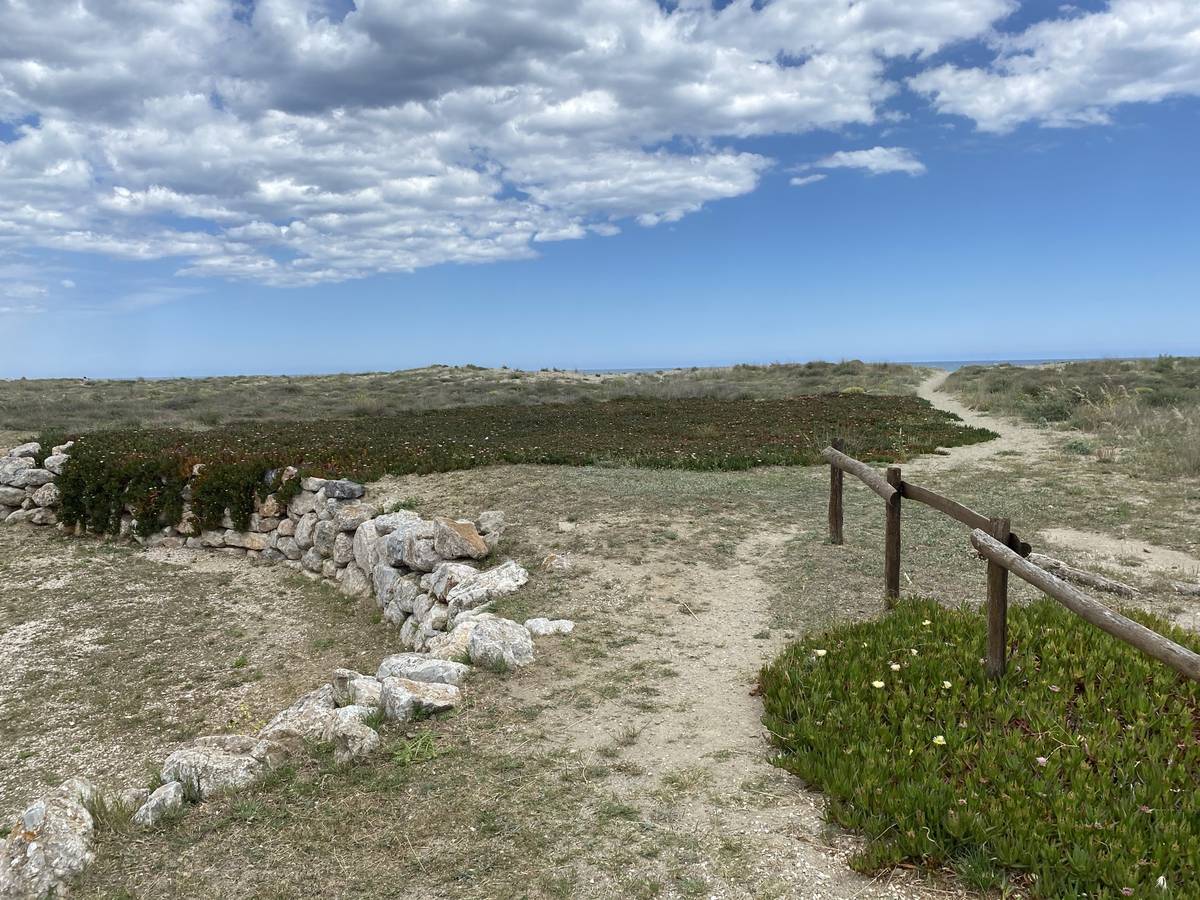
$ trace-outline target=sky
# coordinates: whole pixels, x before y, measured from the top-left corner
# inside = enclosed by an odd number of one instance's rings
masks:
[[[1200,354],[1200,4],[1194,0],[1094,0],[1072,4],[1034,0],[457,0],[0,0],[0,377],[111,377],[392,370],[435,363],[596,369],[859,358],[904,361]]]

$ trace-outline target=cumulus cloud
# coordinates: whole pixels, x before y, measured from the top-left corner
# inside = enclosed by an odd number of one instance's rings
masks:
[[[1104,10],[1040,22],[1016,35],[998,35],[991,41],[997,57],[989,66],[967,68],[946,64],[917,74],[908,82],[917,91],[931,97],[938,111],[970,117],[982,131],[1004,133],[1029,120],[1051,127],[1107,123],[1114,108],[1132,102],[1156,102],[1173,96],[1200,95],[1200,4],[1193,0],[1112,0]]]
[[[745,139],[878,124],[895,118],[895,59],[920,67],[955,42],[984,38],[1016,7],[1015,0],[736,0],[717,10],[710,0],[596,0],[178,0],[44,2],[40,0],[0,0],[0,254],[45,248],[139,260],[174,259],[180,273],[289,285],[329,282],[444,263],[479,263],[532,256],[544,242],[612,235],[632,223],[648,228],[692,214],[708,203],[752,192],[773,161],[745,147]],[[1047,24],[998,44],[996,66],[981,71],[940,65],[911,83],[947,112],[973,102],[957,79],[982,78],[993,95],[1032,58],[1051,71],[1074,51],[1092,62],[1089,71],[1145,73],[1145,83],[1054,90],[1093,90],[1100,97],[1050,103],[1086,118],[1105,103],[1156,95],[1149,85],[1183,82],[1194,63],[1177,57],[1184,33],[1162,35],[1164,64],[1150,42],[1113,34],[1077,52]],[[920,174],[922,164],[899,147],[836,153],[821,163]],[[1186,4],[1159,2],[1150,21],[1133,22],[1140,34],[1186,23]],[[988,123],[1030,114],[1013,99],[974,113]],[[1078,16],[1058,24],[1067,29],[1096,17]],[[1140,5],[1114,2],[1113,16]]]
[[[903,173],[913,176],[924,174],[927,169],[908,148],[876,146],[868,149],[836,152],[812,164],[812,168],[832,169],[839,168],[848,168],[863,169],[873,175],[891,173]]]

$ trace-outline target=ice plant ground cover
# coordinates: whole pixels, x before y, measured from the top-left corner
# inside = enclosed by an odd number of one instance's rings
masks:
[[[838,393],[775,400],[637,399],[556,404],[464,407],[388,417],[235,424],[203,431],[127,429],[85,433],[78,441],[61,480],[63,522],[81,521],[100,532],[115,527],[122,505],[133,504],[148,523],[178,515],[179,491],[197,463],[205,464],[192,493],[201,524],[210,527],[228,507],[235,521],[245,520],[266,471],[290,464],[309,474],[369,481],[385,476],[448,471],[506,462],[581,465],[620,463],[644,467],[737,471],[763,465],[802,465],[818,462],[820,450],[836,435],[845,435],[848,451],[868,460],[895,460],[945,447],[986,441],[995,435],[986,429],[963,427],[956,418],[915,397]]]
[[[864,870],[883,869],[904,860],[954,869],[970,887],[1015,888],[1039,897],[1200,896],[1200,820],[1195,811],[1195,786],[1200,776],[1200,687],[1045,600],[1009,610],[1011,657],[1008,675],[996,682],[983,676],[985,623],[978,611],[944,609],[931,601],[911,599],[879,621],[846,625],[791,645],[760,674],[766,724],[778,749],[777,764],[829,795],[828,817],[867,836],[868,844],[855,863]],[[1200,640],[1144,613],[1129,614],[1190,647],[1200,649]]]

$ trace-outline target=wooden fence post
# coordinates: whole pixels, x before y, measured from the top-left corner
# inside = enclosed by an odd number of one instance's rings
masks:
[[[842,545],[844,540],[843,531],[843,485],[844,479],[842,470],[836,466],[830,464],[830,490],[828,514],[829,530],[829,540],[832,545]],[[840,452],[844,450],[844,441],[836,437],[832,442],[832,447]]]
[[[999,678],[1005,674],[1008,643],[1007,632],[1008,572],[1004,567],[989,559],[987,569],[987,648],[986,675],[991,678]],[[1010,531],[1010,520],[1006,518],[995,518],[991,520],[992,536],[1003,544],[1007,544]]]
[[[900,593],[901,509],[902,478],[900,465],[887,466],[886,477],[888,484],[895,488],[896,492],[886,503],[885,540],[885,602],[888,609],[893,608]]]

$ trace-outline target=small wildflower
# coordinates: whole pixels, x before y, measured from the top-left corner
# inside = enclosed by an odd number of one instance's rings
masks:
[[[929,626],[932,624],[931,620],[925,619],[922,623],[923,626]]]
[[[891,671],[896,672],[900,671],[901,667],[898,663],[892,663],[890,666]]]
[[[949,689],[952,687],[952,683],[948,680],[944,680],[942,683],[943,688],[945,689]]]
[[[935,745],[942,746],[946,745],[946,740],[943,735],[937,735],[933,737],[932,741]]]
[[[1160,875],[1156,881],[1156,886],[1161,889],[1167,889],[1167,881],[1165,876]]]
[[[1036,757],[1036,762],[1039,767],[1044,767],[1048,764],[1048,759],[1042,756]]]
[[[1060,692],[1061,688],[1055,684],[1049,685],[1049,690],[1056,693]]]
[[[878,680],[872,681],[872,687],[878,689],[882,689],[885,685],[884,681]]]
[[[817,657],[824,657],[828,651],[826,649],[816,649],[814,652]]]
[[[1131,896],[1134,894],[1134,890],[1130,887],[1123,887],[1121,890],[1121,894],[1125,896]]]
[[[913,649],[910,649],[910,653],[913,657],[918,655],[918,651],[914,648],[911,648]]]

